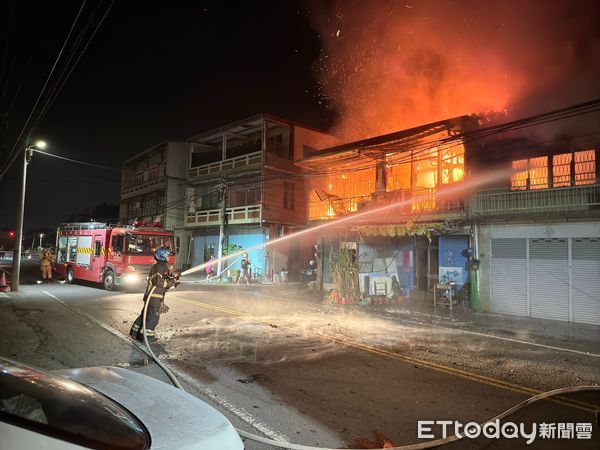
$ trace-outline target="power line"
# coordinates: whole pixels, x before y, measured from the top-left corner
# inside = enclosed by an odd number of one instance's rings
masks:
[[[35,149],[34,151],[41,154],[55,158],[68,161],[74,163],[98,168],[111,171],[122,172],[122,170],[106,166],[95,164],[90,163],[69,158],[50,153],[41,150]]]
[[[41,99],[44,94],[54,72],[62,56],[64,50],[83,10],[86,2],[86,0],[84,0],[79,10],[63,44],[55,60],[50,72],[47,77],[45,82],[29,115],[7,159],[8,163],[0,175],[0,179],[2,178],[19,153],[18,149],[21,143],[21,139]]]
[[[93,39],[115,2],[115,0],[112,0],[110,4],[91,35],[88,39],[84,47],[64,78],[63,79],[59,87],[54,89],[50,94],[47,101],[44,106],[37,121],[32,127],[31,131],[33,131],[44,118],[46,113],[55,101],[66,82],[77,65]],[[94,11],[92,14],[88,23],[77,38],[76,45],[79,40],[92,22],[97,11]],[[74,54],[72,53],[63,70],[61,77],[65,73],[66,69]]]

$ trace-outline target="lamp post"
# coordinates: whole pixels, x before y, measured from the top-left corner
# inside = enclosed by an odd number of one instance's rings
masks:
[[[40,236],[40,243],[39,245],[40,249],[43,248],[42,242],[44,235],[43,233],[40,233],[39,238]]]
[[[46,148],[46,143],[43,141],[39,141],[34,144],[24,149],[23,156],[23,163],[22,176],[20,185],[19,200],[17,214],[17,224],[15,236],[15,247],[13,253],[13,266],[11,291],[15,292],[19,291],[20,272],[22,245],[23,221],[24,216],[25,194],[26,184],[27,166],[31,161],[34,149],[42,149]]]

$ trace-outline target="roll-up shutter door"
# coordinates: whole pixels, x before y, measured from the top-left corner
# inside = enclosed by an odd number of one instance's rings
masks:
[[[572,238],[572,279],[573,321],[600,325],[600,239]]]
[[[529,266],[531,317],[569,321],[569,278],[568,255],[568,239],[530,239],[529,248],[530,262]]]
[[[527,272],[526,249],[526,239],[492,239],[491,278],[492,295],[491,310],[496,313],[520,315],[528,315],[527,306]]]

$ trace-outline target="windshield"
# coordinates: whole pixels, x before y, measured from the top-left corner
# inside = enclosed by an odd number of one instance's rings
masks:
[[[91,448],[134,449],[144,449],[149,447],[149,437],[146,429],[133,415],[116,403],[95,391],[74,381],[45,373],[6,359],[0,359],[0,420]]]
[[[133,255],[153,255],[157,249],[163,246],[168,247],[172,253],[174,252],[172,244],[172,236],[168,235],[131,234],[126,235],[125,253]]]

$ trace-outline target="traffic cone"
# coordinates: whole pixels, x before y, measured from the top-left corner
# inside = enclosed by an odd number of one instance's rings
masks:
[[[0,271],[0,292],[2,292],[4,293],[9,291],[9,287],[7,284],[5,273],[4,271]]]

